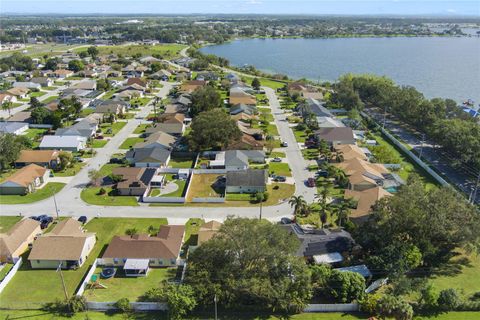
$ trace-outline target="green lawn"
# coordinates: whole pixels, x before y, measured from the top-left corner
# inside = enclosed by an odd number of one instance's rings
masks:
[[[155,54],[160,54],[163,59],[170,59],[178,56],[180,50],[184,48],[186,45],[174,44],[163,44],[154,46],[148,45],[143,45],[111,46],[102,46],[98,47],[100,55],[109,54],[113,54],[125,56],[125,57],[134,55],[139,54],[142,56],[147,56]],[[75,49],[75,52],[79,53],[79,52],[88,50],[85,46],[84,48]]]
[[[205,222],[203,219],[197,218],[190,218],[185,225],[185,231],[184,244],[185,246],[196,245],[197,243],[198,236],[198,232],[200,228]]]
[[[47,129],[42,129],[30,128],[25,131],[23,135],[27,137],[32,140],[38,140],[36,139],[44,135],[47,131]]]
[[[112,169],[117,167],[121,167],[122,165],[120,164],[112,163],[108,163],[104,165],[99,169],[100,173],[104,176],[107,176],[111,174],[112,174]]]
[[[133,133],[136,134],[141,134],[145,133],[146,129],[152,125],[149,124],[140,124],[134,131]]]
[[[0,233],[5,233],[15,224],[23,218],[19,216],[0,216]]]
[[[106,289],[87,289],[84,294],[88,301],[109,302],[114,302],[122,298],[127,298],[131,301],[136,301],[148,290],[152,288],[158,287],[163,280],[173,280],[175,277],[177,268],[150,268],[148,275],[145,277],[127,277],[123,274],[123,270],[117,269],[117,273],[113,278],[107,279],[100,279],[100,273],[103,268],[97,268],[95,274],[99,277],[99,282],[107,287]]]
[[[291,171],[289,167],[288,163],[282,163],[270,162],[269,165],[269,173],[273,173],[277,175],[290,177],[291,175],[292,177]]]
[[[105,93],[106,94],[101,97],[102,100],[107,100],[113,97],[113,95],[120,89],[113,89],[109,91]]]
[[[160,195],[160,197],[182,197],[184,190],[186,186],[186,180],[174,180],[174,183],[177,184],[178,188],[177,190],[171,193],[165,194]]]
[[[143,142],[144,140],[143,138],[137,137],[129,137],[121,144],[119,148],[122,149],[130,149],[130,147],[132,147],[137,143]]]
[[[136,104],[137,105],[140,107],[142,107],[149,103],[152,98],[150,97],[142,97],[140,98],[135,98],[130,100],[130,103],[132,106]]]
[[[52,96],[51,96],[41,101],[42,103],[46,104],[55,100],[59,98],[59,96],[54,96],[56,95]]]
[[[274,157],[282,158],[286,158],[286,154],[283,152],[273,152],[268,156],[271,158],[276,158]]]
[[[64,295],[60,278],[58,273],[54,270],[33,270],[29,267],[29,263],[24,263],[10,283],[0,295],[0,306],[5,307],[40,308],[42,303],[52,301],[56,299],[63,299]],[[73,294],[84,277],[93,261],[99,256],[103,249],[111,240],[114,235],[123,235],[128,228],[135,228],[142,233],[147,233],[149,226],[153,226],[157,228],[161,225],[167,224],[167,220],[163,218],[137,218],[133,219],[125,218],[95,218],[88,222],[85,228],[88,232],[95,232],[97,237],[97,242],[84,265],[77,270],[66,270],[62,272],[64,277],[69,296]],[[24,256],[28,256],[28,251]],[[54,317],[50,319],[58,319]]]
[[[57,86],[50,86],[46,87],[42,87],[42,91],[43,90],[51,91],[54,90],[58,88]]]
[[[42,96],[46,94],[46,92],[39,91],[37,92],[32,92],[28,95],[31,97],[37,97],[37,98]]]
[[[0,271],[0,283],[12,268],[13,266],[13,264],[11,263],[6,263]]]
[[[84,108],[86,109],[82,109],[80,113],[80,117],[86,117],[91,114],[94,113],[95,110],[91,108]]]
[[[446,265],[445,270],[438,270],[438,275],[433,276],[431,281],[435,288],[439,291],[444,289],[453,288],[457,289],[464,294],[465,298],[468,298],[475,293],[480,292],[480,256],[476,255],[468,256],[463,254],[451,259],[451,263]]]
[[[85,202],[89,204],[104,206],[138,206],[138,202],[136,196],[118,196],[114,195],[114,190],[110,187],[103,187],[107,192],[103,195],[98,195],[100,187],[90,187],[82,190],[81,195],[81,199]]]
[[[100,125],[100,129],[102,130],[102,133],[104,136],[111,137],[117,134],[127,123],[128,122],[122,121],[118,121],[112,124],[110,123],[104,123]],[[107,132],[110,128],[111,132],[112,133],[107,133]]]
[[[187,201],[191,202],[192,198],[216,197],[220,197],[225,192],[223,188],[221,189],[216,187],[215,183],[222,174],[193,174],[190,180],[190,184]]]
[[[0,204],[24,204],[36,202],[51,197],[54,193],[58,193],[65,185],[64,183],[52,182],[48,183],[42,188],[33,193],[30,193],[26,195],[20,196],[22,195],[0,195]]]
[[[189,158],[173,158],[169,161],[169,165],[168,166],[172,168],[192,168],[194,164],[195,159]]]
[[[103,148],[108,142],[108,140],[104,139],[93,139],[90,144],[90,147],[93,148]]]
[[[98,320],[122,320],[126,319],[126,315],[119,313],[110,313],[95,312],[91,311],[78,313],[72,316],[63,316],[38,310],[0,310],[0,318],[5,319],[52,320],[60,319],[61,320],[83,320],[87,319]],[[367,319],[368,315],[356,314],[334,313],[305,313],[288,317],[288,319],[295,320],[352,320]],[[468,320],[480,318],[480,312],[451,312],[429,317],[414,317],[414,320],[423,320],[427,319],[438,320]],[[218,313],[219,319],[227,319],[250,320],[274,320],[285,319],[285,317],[277,317],[269,315],[250,313],[245,313],[241,314],[229,312],[227,313],[220,310]],[[129,319],[148,320],[167,320],[168,318],[166,314],[159,312],[149,312],[145,313],[135,313],[135,316],[130,316]],[[197,320],[202,319],[206,320],[214,319],[211,312],[188,316],[185,320]]]
[[[82,162],[77,162],[71,167],[69,167],[59,172],[54,172],[54,176],[57,177],[64,177],[75,176],[86,164]]]
[[[306,131],[297,130],[296,128],[292,128],[294,134],[297,142],[302,143],[304,143],[306,140],[307,136],[305,132]]]

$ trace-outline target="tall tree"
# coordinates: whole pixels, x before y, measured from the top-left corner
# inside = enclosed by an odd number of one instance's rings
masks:
[[[294,216],[296,217],[304,214],[307,208],[307,203],[302,195],[297,196],[293,195],[290,199],[289,202],[290,206],[294,208]]]
[[[212,110],[213,109],[222,107],[223,103],[221,99],[220,95],[213,87],[209,86],[205,86],[198,89],[193,92],[191,98],[192,103],[190,111],[193,118],[200,113],[206,111]]]
[[[11,116],[11,110],[13,106],[13,103],[10,101],[6,101],[4,102],[3,102],[1,106],[3,111],[8,111],[9,116]]]

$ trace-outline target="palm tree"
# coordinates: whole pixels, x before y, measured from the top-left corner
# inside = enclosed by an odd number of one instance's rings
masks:
[[[11,109],[13,105],[14,104],[10,101],[5,101],[2,105],[2,107],[1,105],[3,111],[8,111],[10,117],[11,115]]]
[[[336,224],[340,227],[341,227],[349,220],[350,210],[352,207],[352,200],[350,199],[345,199],[339,203],[335,208],[336,220]]]
[[[329,190],[326,186],[320,190],[319,194],[316,195],[316,198],[319,199],[318,203],[320,212],[319,215],[321,227],[324,228],[324,226],[327,221],[328,216],[327,212],[328,212],[331,206],[327,202],[328,198]]]
[[[318,149],[321,157],[322,158],[326,159],[327,161],[330,159],[331,155],[331,151],[330,147],[326,141],[322,139],[323,140],[320,140]]]
[[[294,207],[294,215],[296,219],[297,215],[304,213],[306,211],[307,203],[302,195],[297,196],[293,195],[290,199],[288,203],[289,203],[291,207]]]

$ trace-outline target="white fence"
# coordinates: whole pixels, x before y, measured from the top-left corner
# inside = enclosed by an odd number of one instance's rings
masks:
[[[379,126],[382,133],[396,146],[400,149],[419,166],[434,178],[437,182],[443,186],[450,184],[433,170],[404,145],[391,134],[386,130],[380,126]],[[373,120],[370,116],[363,112],[360,112],[362,116],[369,118]]]
[[[355,312],[359,311],[359,305],[356,303],[350,303],[346,304],[309,304],[304,310],[304,312]]]
[[[138,311],[156,311],[160,310],[163,311],[168,310],[168,306],[166,303],[144,302],[131,302],[130,305],[133,310]],[[106,311],[111,310],[116,310],[115,302],[99,302],[87,301],[87,308],[90,310]]]
[[[29,124],[29,128],[33,128],[48,129],[53,128],[53,125],[49,124]]]
[[[186,198],[184,197],[143,197],[142,200],[142,202],[147,203],[184,203],[186,202]]]
[[[1,293],[11,280],[14,276],[22,264],[22,259],[21,256],[3,279],[0,284],[0,293]]]
[[[225,197],[213,197],[199,198],[195,197],[190,201],[193,203],[224,203],[225,201]]]
[[[227,173],[227,170],[225,169],[192,169],[191,172],[195,174],[223,174]]]
[[[97,267],[98,263],[98,259],[95,259],[95,260],[92,265],[87,274],[83,280],[76,293],[76,296],[82,296],[85,290],[87,285],[94,273]]]

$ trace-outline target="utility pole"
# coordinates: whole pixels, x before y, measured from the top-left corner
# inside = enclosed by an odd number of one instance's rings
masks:
[[[420,160],[422,157],[424,145],[425,138],[425,134],[424,133],[422,134],[421,147],[419,156]]]
[[[59,272],[61,279],[62,284],[65,296],[65,299],[68,300],[68,295],[64,279],[61,267],[62,267],[62,262],[60,262],[58,268],[57,267],[57,272]]]
[[[479,188],[480,182],[480,171],[479,171],[477,179],[473,193],[472,198],[472,202],[470,203],[475,204],[476,198],[477,193]]]
[[[55,203],[56,217],[58,221],[59,218],[59,213],[57,204],[55,195],[55,191],[53,191],[53,195],[54,205]]]
[[[262,200],[260,202],[260,207],[259,218],[261,221],[262,217],[262,211],[263,201],[263,197]]]
[[[386,119],[386,108],[387,110],[386,105],[384,110],[383,125],[383,129],[385,129]]]
[[[217,317],[217,304],[218,300],[216,294],[214,296],[215,312],[215,320],[219,319]]]

